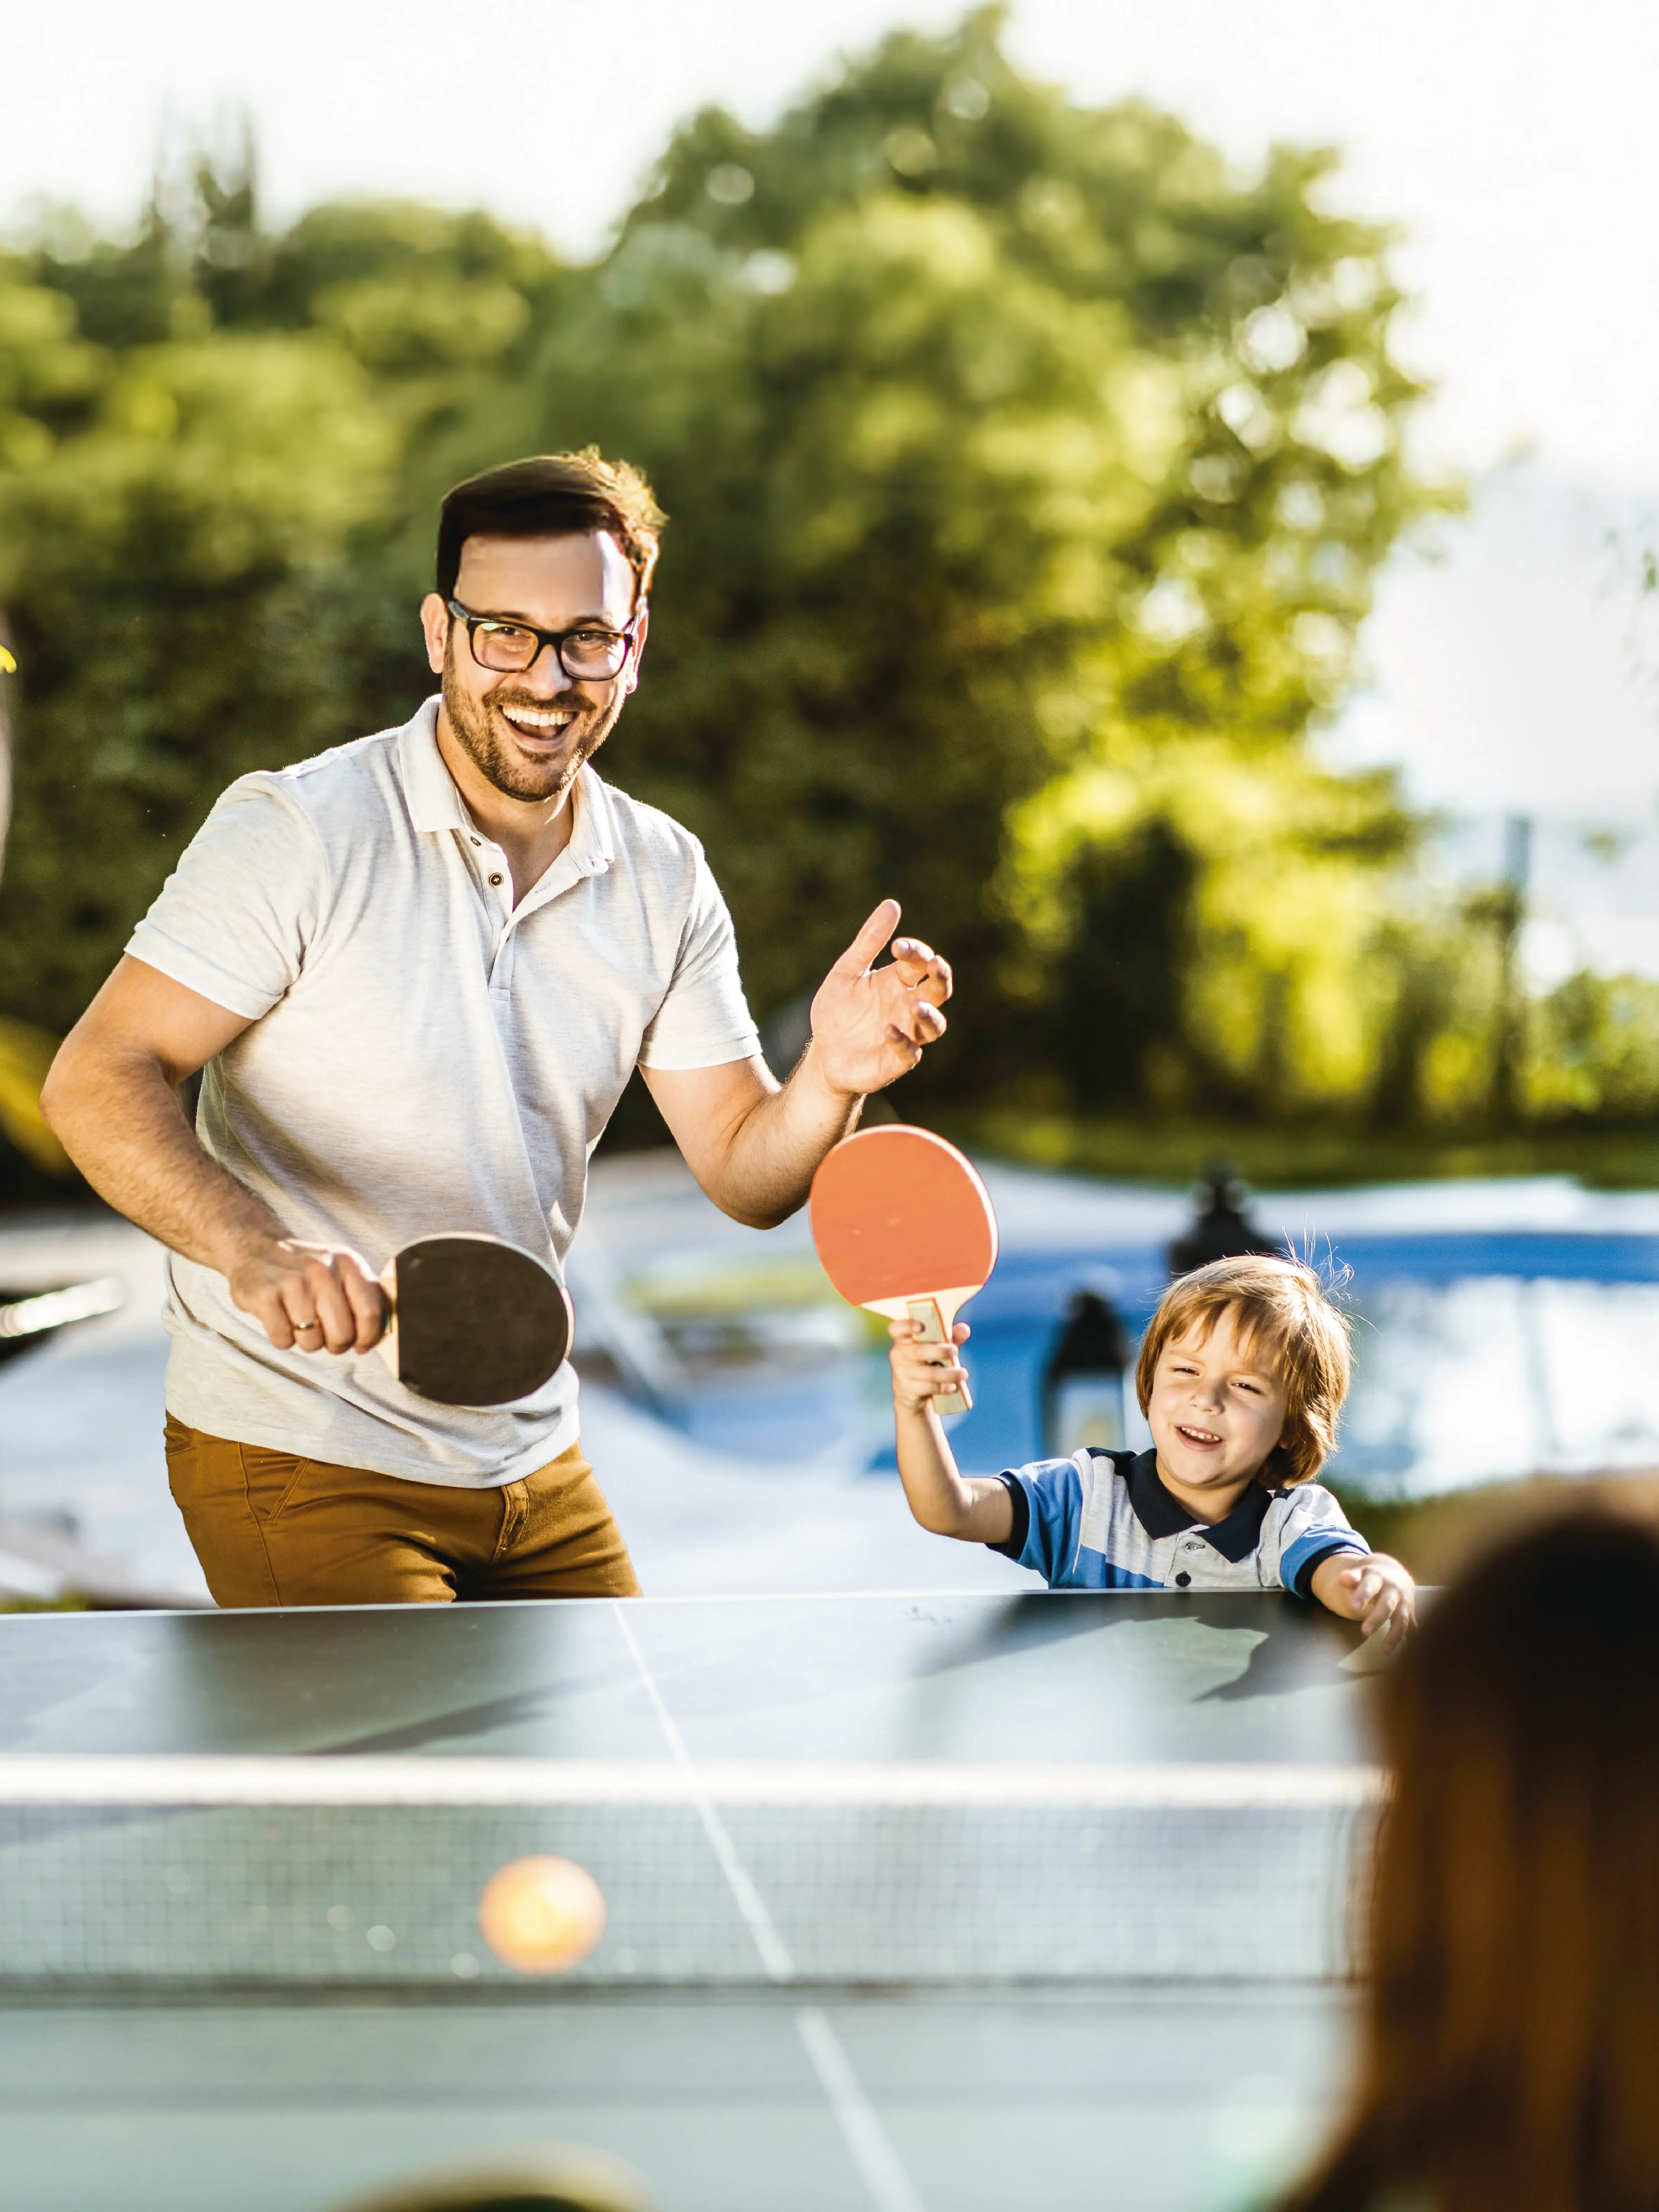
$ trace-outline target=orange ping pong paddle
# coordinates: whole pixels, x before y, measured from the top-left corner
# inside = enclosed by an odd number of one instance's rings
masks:
[[[920,1322],[925,1342],[947,1341],[960,1308],[983,1286],[995,1263],[999,1244],[994,1214],[983,1182],[966,1157],[943,1139],[913,1126],[890,1124],[858,1132],[833,1148],[819,1166],[811,1189],[811,1222],[819,1261],[842,1297],[890,1318]],[[966,1388],[935,1393],[934,1406],[941,1414],[966,1412],[973,1402]]]

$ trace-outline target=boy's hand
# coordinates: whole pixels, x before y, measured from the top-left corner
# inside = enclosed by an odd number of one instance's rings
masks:
[[[954,1325],[950,1342],[921,1342],[921,1324],[909,1319],[890,1322],[889,1330],[894,1346],[890,1355],[895,1404],[902,1412],[917,1413],[926,1409],[936,1395],[960,1388],[968,1378],[958,1359],[956,1348],[969,1340],[970,1330],[964,1322]]]
[[[1358,1620],[1367,1638],[1380,1634],[1379,1650],[1385,1654],[1401,1648],[1415,1624],[1415,1587],[1412,1577],[1399,1562],[1386,1555],[1372,1553],[1358,1559],[1349,1550],[1332,1553],[1316,1568],[1310,1586],[1315,1598],[1340,1617]]]
[[[913,1515],[923,1528],[962,1540],[994,1545],[1006,1544],[1013,1528],[1013,1506],[1002,1479],[962,1476],[939,1419],[927,1418],[936,1393],[961,1387],[966,1378],[957,1352],[970,1334],[966,1324],[956,1323],[949,1342],[921,1342],[921,1324],[908,1318],[890,1322],[892,1385],[896,1406],[896,1443],[898,1470]]]

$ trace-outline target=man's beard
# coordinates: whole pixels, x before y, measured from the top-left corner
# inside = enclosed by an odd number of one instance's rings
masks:
[[[478,701],[467,694],[454,675],[453,662],[446,662],[442,686],[443,702],[450,730],[487,781],[503,794],[522,801],[538,802],[558,799],[573,783],[580,769],[603,744],[620,714],[623,700],[620,694],[597,711],[579,692],[567,691],[549,701],[497,688]],[[538,763],[514,750],[512,734],[501,729],[495,716],[501,708],[516,705],[574,708],[574,717],[563,733],[567,749]]]

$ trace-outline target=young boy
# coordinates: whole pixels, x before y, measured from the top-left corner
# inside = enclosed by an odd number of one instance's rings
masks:
[[[1287,1259],[1251,1256],[1219,1261],[1176,1279],[1161,1301],[1141,1346],[1135,1382],[1155,1447],[1139,1455],[1083,1448],[1067,1460],[1048,1459],[988,1479],[960,1475],[931,1400],[965,1379],[955,1350],[970,1333],[957,1323],[952,1345],[921,1343],[915,1322],[894,1322],[891,1359],[899,1469],[915,1517],[932,1532],[989,1545],[1062,1589],[1287,1589],[1361,1625],[1385,1652],[1402,1644],[1414,1620],[1414,1583],[1397,1560],[1371,1553],[1331,1494],[1312,1480],[1332,1448],[1351,1373],[1347,1325],[1311,1269]]]

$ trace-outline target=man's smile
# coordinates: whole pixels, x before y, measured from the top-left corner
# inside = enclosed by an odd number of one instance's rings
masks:
[[[559,737],[577,717],[573,708],[556,706],[537,707],[523,702],[515,702],[509,706],[501,706],[498,710],[519,734],[534,741]]]

